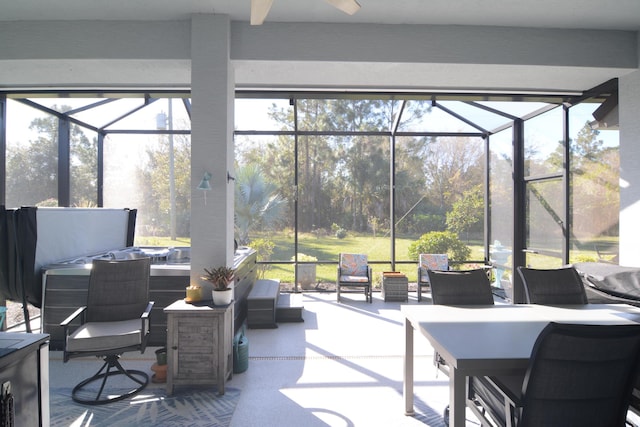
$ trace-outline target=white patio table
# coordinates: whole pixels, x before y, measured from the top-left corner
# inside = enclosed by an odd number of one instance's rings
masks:
[[[434,349],[446,362],[450,369],[450,427],[460,427],[465,425],[465,416],[467,376],[508,375],[526,370],[534,342],[544,327],[551,321],[567,323],[598,324],[620,324],[640,322],[640,308],[622,304],[594,304],[566,306],[527,305],[523,304],[509,305],[500,305],[471,307],[435,305],[402,305],[401,310],[405,318],[404,397],[406,415],[414,415],[413,392],[414,330],[418,331],[429,340]]]

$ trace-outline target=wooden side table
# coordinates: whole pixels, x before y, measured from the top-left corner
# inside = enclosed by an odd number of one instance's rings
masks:
[[[220,395],[224,394],[226,380],[232,376],[233,368],[233,302],[225,306],[213,306],[211,301],[190,304],[181,299],[164,308],[167,315],[167,382],[166,389],[167,395],[172,395],[175,385],[202,385],[215,384]]]

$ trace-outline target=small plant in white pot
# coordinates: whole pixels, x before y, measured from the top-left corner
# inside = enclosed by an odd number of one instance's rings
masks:
[[[209,282],[213,285],[212,294],[214,305],[225,305],[229,304],[233,298],[233,288],[230,286],[234,279],[234,269],[224,266],[214,267],[210,269],[204,268],[205,275],[201,278]]]

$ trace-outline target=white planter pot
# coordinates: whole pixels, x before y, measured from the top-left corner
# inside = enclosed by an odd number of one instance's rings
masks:
[[[212,296],[214,305],[226,305],[230,304],[233,298],[233,289],[228,289],[224,291],[214,290],[212,292]]]
[[[307,290],[314,289],[316,284],[316,264],[297,264],[296,267],[297,280],[303,290]]]

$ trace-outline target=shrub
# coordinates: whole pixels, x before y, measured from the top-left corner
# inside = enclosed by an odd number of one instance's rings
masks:
[[[347,237],[347,233],[346,230],[335,223],[334,222],[331,226],[331,230],[334,234],[336,238],[341,239]]]
[[[302,253],[298,253],[297,256],[299,262],[314,262],[318,261],[317,257],[310,255],[309,255]],[[291,261],[295,261],[295,257],[291,257]]]
[[[257,253],[257,261],[270,261],[271,256],[275,247],[275,243],[273,241],[266,239],[259,238],[251,241],[250,245]],[[258,278],[262,279],[265,275],[266,271],[271,268],[271,264],[259,264],[258,269]]]
[[[417,260],[420,253],[432,253],[430,254],[444,253],[448,254],[450,260],[457,261],[464,261],[468,259],[471,254],[471,249],[461,241],[459,239],[456,234],[448,231],[432,232],[424,234],[416,241],[409,245],[408,252],[410,259]]]
[[[342,239],[346,237],[347,235],[346,229],[340,228],[335,232],[335,235],[338,239]]]

